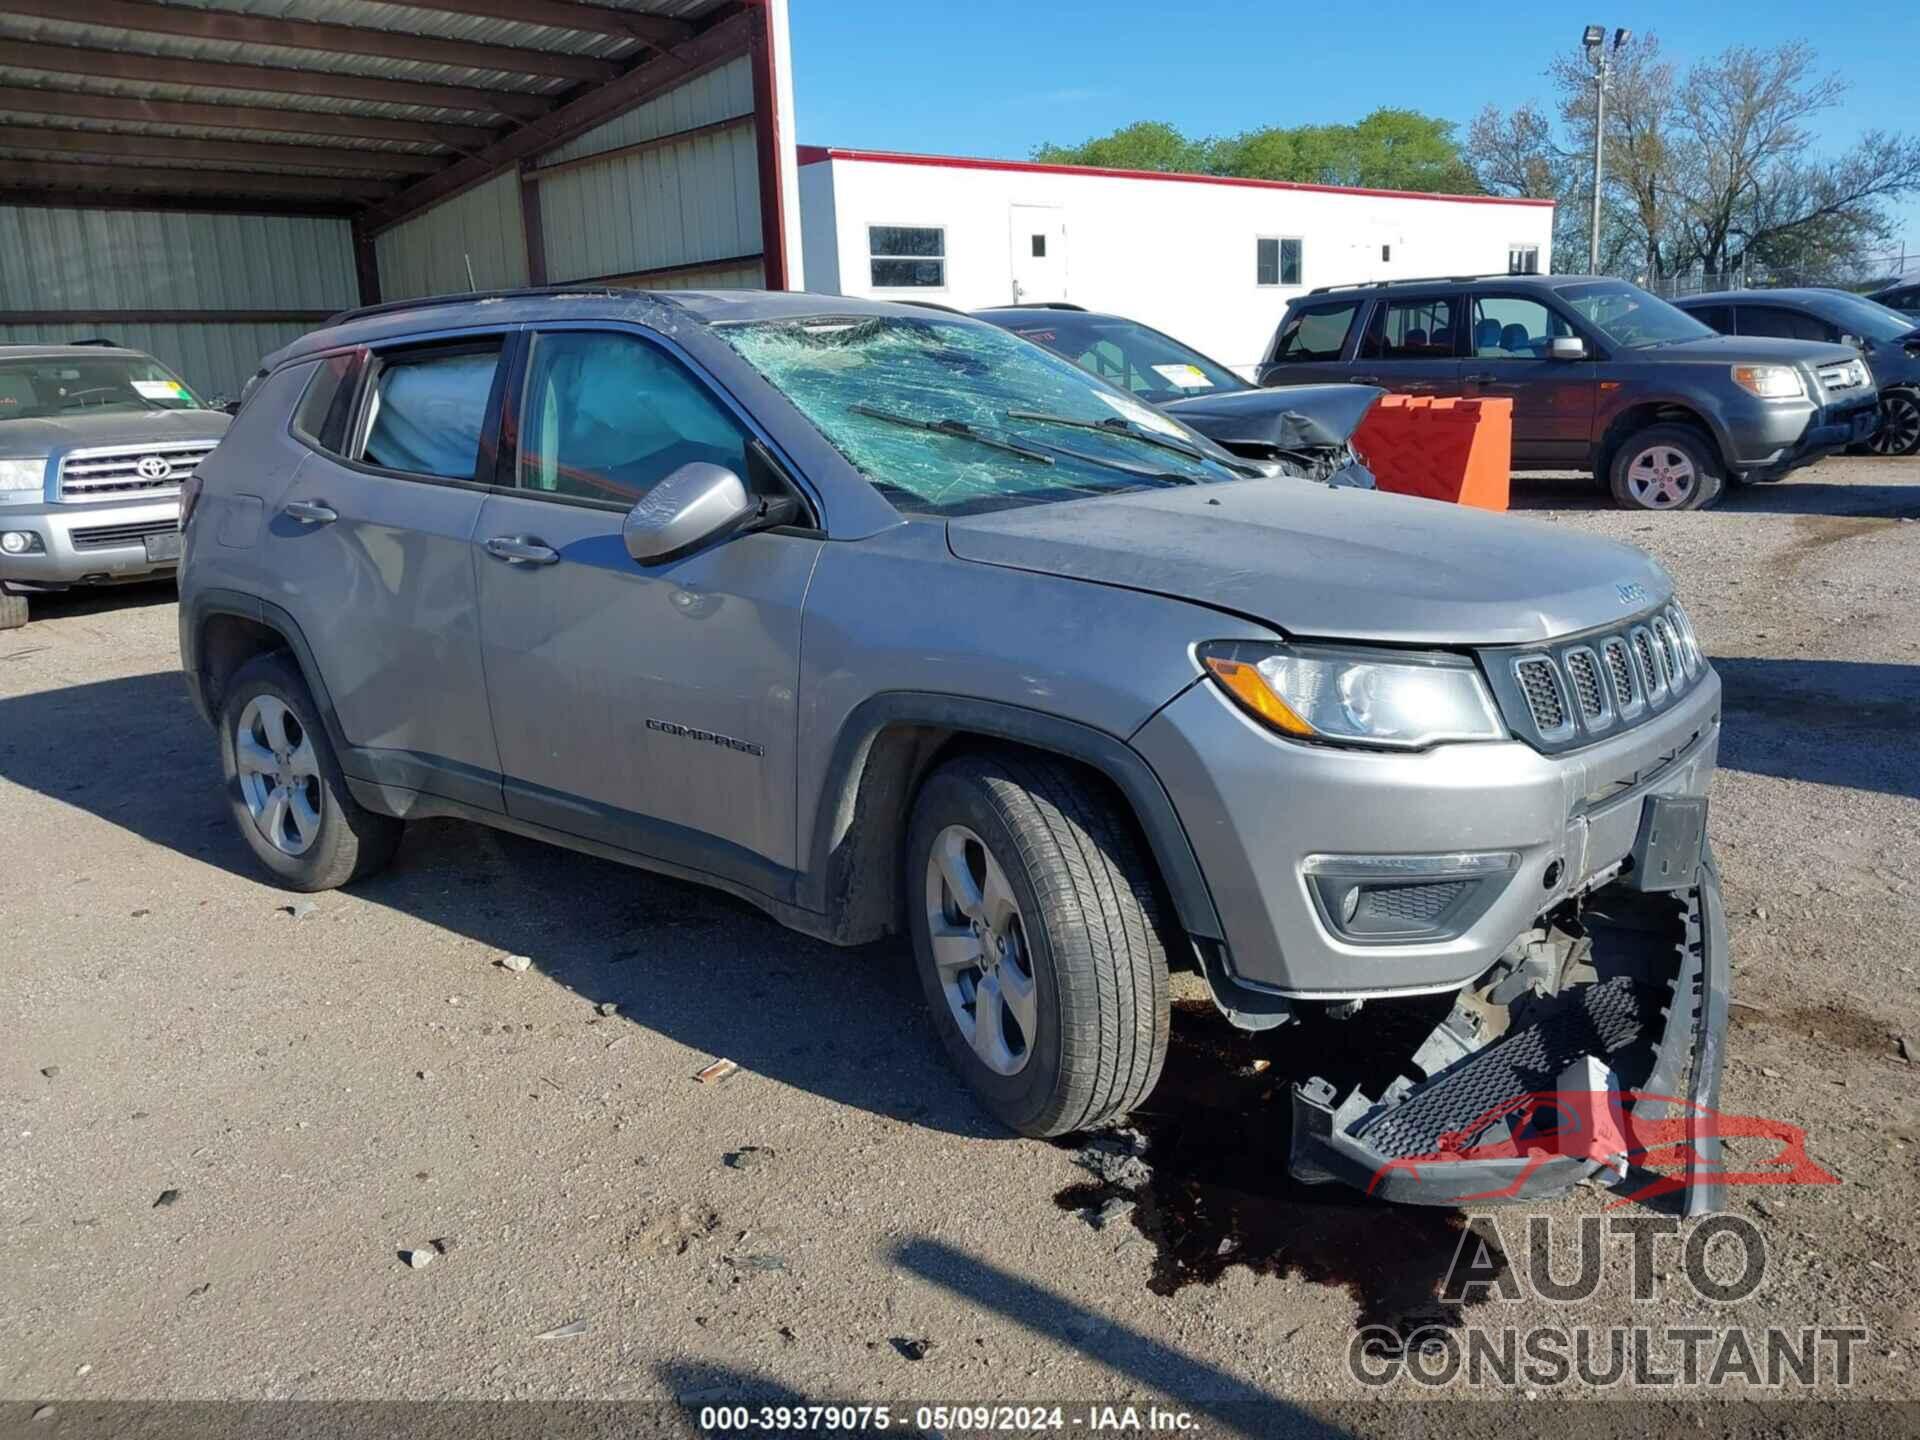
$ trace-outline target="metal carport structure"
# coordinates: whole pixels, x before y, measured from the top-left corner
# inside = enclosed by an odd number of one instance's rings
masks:
[[[801,272],[785,0],[192,0],[8,0],[0,6],[0,342],[103,336],[151,350],[208,393],[235,393],[258,356],[344,306],[445,291],[586,280],[653,286],[798,285]]]

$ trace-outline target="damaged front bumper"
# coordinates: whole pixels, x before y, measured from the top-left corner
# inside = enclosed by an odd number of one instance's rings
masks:
[[[1341,1182],[1393,1202],[1454,1207],[1542,1199],[1607,1170],[1613,1183],[1631,1185],[1650,1162],[1681,1171],[1641,1190],[1683,1193],[1688,1216],[1719,1210],[1724,1190],[1718,1108],[1728,1010],[1728,934],[1717,872],[1708,855],[1688,889],[1653,897],[1615,893],[1619,924],[1607,919],[1608,891],[1593,896],[1602,919],[1579,943],[1598,969],[1548,995],[1524,991],[1530,976],[1518,965],[1477,996],[1471,986],[1411,1059],[1411,1070],[1377,1098],[1315,1078],[1294,1086],[1291,1173],[1305,1183]],[[1493,1039],[1481,1039],[1485,1018],[1517,995],[1512,1024]]]

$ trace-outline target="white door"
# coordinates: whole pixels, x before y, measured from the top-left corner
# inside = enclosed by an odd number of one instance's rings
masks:
[[[1011,300],[1018,305],[1067,300],[1066,226],[1063,211],[1055,207],[1028,205],[1010,206],[1010,234],[1012,287]]]

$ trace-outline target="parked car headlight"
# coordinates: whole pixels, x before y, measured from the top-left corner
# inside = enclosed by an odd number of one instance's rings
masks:
[[[1410,749],[1445,741],[1504,739],[1508,736],[1489,691],[1473,662],[1458,656],[1331,646],[1263,645],[1240,641],[1204,646],[1200,655],[1210,675],[1241,705],[1271,727],[1289,736],[1337,743]]]
[[[44,492],[46,457],[29,459],[0,459],[0,503],[32,503],[40,500]]]
[[[1805,398],[1806,390],[1802,376],[1795,367],[1778,365],[1735,365],[1731,372],[1734,382],[1751,393],[1763,398]]]

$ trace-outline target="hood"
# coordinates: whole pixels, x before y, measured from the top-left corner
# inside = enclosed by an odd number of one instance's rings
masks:
[[[1904,336],[1876,343],[1867,357],[1876,385],[1883,388],[1891,384],[1912,384],[1920,381],[1920,330],[1916,330]]]
[[[31,418],[0,420],[0,457],[19,458],[62,455],[68,450],[104,446],[214,439],[223,435],[231,423],[231,416],[212,410],[108,412],[90,415],[82,413],[58,418]]]
[[[1262,621],[1292,636],[1448,646],[1530,643],[1596,628],[1667,599],[1672,581],[1652,559],[1633,547],[1451,503],[1368,491],[1250,480],[1167,489],[1013,509],[948,521],[949,548],[962,559],[1162,594]]]
[[[1858,353],[1849,346],[1824,342],[1766,337],[1714,335],[1640,350],[1627,349],[1616,353],[1615,358],[1655,361],[1692,360],[1731,365],[1746,362],[1788,364],[1823,365],[1860,359]]]
[[[1269,445],[1284,451],[1343,445],[1347,442],[1384,390],[1376,387],[1347,384],[1321,384],[1190,396],[1164,403],[1159,407],[1221,445]]]

